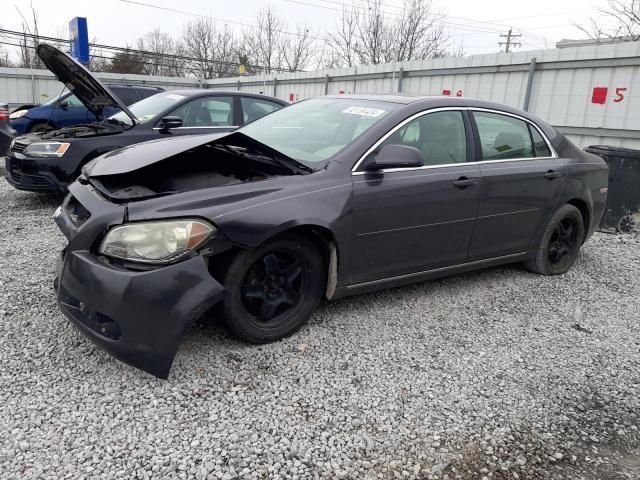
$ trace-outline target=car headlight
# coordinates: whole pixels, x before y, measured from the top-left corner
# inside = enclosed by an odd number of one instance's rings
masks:
[[[10,114],[9,118],[12,119],[17,119],[22,117],[29,111],[25,109],[22,110],[16,111],[15,111]]]
[[[99,252],[107,256],[135,262],[163,264],[171,263],[192,252],[215,234],[216,228],[203,220],[185,219],[132,223],[119,226],[109,231],[99,247]]]
[[[24,151],[24,154],[37,157],[59,158],[63,156],[69,148],[70,143],[62,142],[34,142],[36,143],[29,144]]]

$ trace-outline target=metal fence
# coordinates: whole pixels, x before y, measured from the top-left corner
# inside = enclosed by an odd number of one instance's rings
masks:
[[[262,93],[293,101],[328,94],[353,93],[400,93],[431,95],[455,95],[495,101],[527,110],[544,119],[566,134],[580,147],[595,144],[607,144],[640,149],[640,41],[605,45],[436,59],[308,72],[218,79],[200,82],[196,79],[153,77],[135,75],[97,74],[106,83],[141,83],[170,89],[199,87]],[[12,104],[38,102],[58,94],[61,86],[48,72],[17,69],[0,69],[0,99]]]

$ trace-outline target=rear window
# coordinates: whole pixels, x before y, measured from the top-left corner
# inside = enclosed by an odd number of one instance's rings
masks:
[[[127,106],[129,106],[135,103],[140,99],[135,89],[134,88],[116,87],[110,87],[111,91]]]

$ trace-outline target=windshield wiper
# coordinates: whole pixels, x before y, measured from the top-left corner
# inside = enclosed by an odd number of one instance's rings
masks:
[[[101,123],[114,124],[124,128],[129,128],[134,126],[130,124],[121,120],[120,120],[113,118],[108,118],[104,120]]]
[[[266,163],[278,165],[285,168],[294,174],[302,175],[314,172],[314,170],[306,165],[284,156],[272,155],[267,154],[256,149],[251,149],[244,146],[239,146],[223,144],[216,144],[215,147],[220,148],[228,152],[236,155],[245,156],[252,159]]]

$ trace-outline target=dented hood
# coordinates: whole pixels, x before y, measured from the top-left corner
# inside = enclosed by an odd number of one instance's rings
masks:
[[[119,108],[131,118],[134,124],[139,123],[137,119],[124,103],[119,99],[88,70],[70,56],[58,49],[48,44],[40,44],[36,49],[37,54],[50,71],[55,74],[59,81],[63,83],[96,117],[102,118],[105,107]]]
[[[161,161],[173,156],[232,134],[232,132],[172,137],[149,141],[117,149],[97,158],[86,165],[82,173],[91,178],[112,175],[117,175],[131,172]]]

